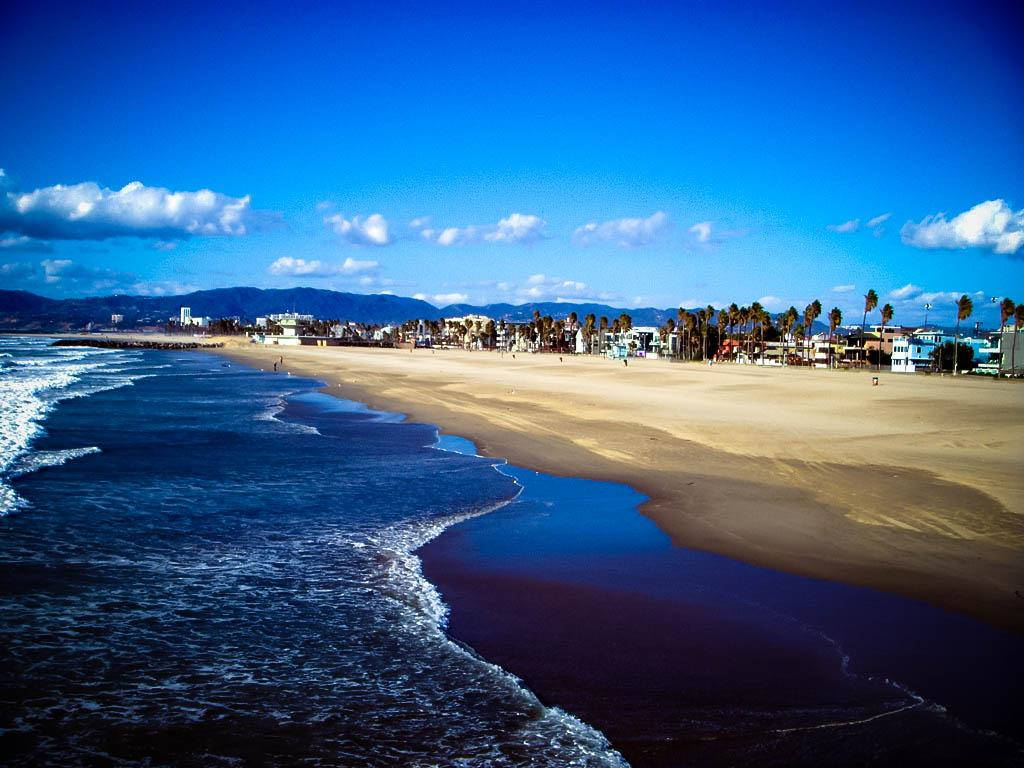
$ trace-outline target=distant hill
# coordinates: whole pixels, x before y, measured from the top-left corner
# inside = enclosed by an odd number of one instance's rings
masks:
[[[269,289],[236,287],[200,291],[174,296],[115,296],[62,299],[51,299],[23,291],[0,290],[0,329],[79,327],[88,323],[109,324],[111,314],[123,314],[125,327],[148,324],[161,324],[178,315],[180,306],[189,306],[193,315],[218,318],[235,316],[251,321],[258,316],[289,311],[346,321],[383,324],[421,318],[431,320],[445,317],[479,314],[515,322],[530,320],[535,310],[542,314],[561,318],[574,310],[581,319],[589,313],[614,319],[624,312],[631,315],[634,325],[660,325],[669,317],[675,317],[676,309],[638,308],[628,309],[590,303],[539,302],[520,305],[504,304],[475,305],[457,304],[439,308],[423,300],[384,294],[357,294],[311,288]]]
[[[314,288],[262,289],[248,286],[199,291],[175,296],[138,296],[118,295],[102,297],[51,299],[24,291],[0,290],[0,330],[53,330],[79,328],[88,323],[108,325],[112,314],[124,315],[123,327],[164,324],[172,317],[178,317],[179,307],[188,306],[194,316],[238,317],[252,322],[257,316],[293,311],[322,318],[376,324],[398,323],[413,319],[435,320],[444,317],[480,314],[513,322],[525,322],[532,318],[534,311],[557,318],[576,312],[581,321],[589,312],[612,321],[623,313],[629,314],[635,326],[660,326],[669,318],[677,318],[677,308],[619,308],[596,303],[539,302],[516,305],[501,303],[484,305],[456,304],[440,308],[419,299],[383,294],[356,294]],[[815,322],[815,331],[825,327],[819,322]]]

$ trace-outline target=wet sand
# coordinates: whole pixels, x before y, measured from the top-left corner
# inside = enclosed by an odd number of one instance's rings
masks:
[[[1024,385],[978,377],[928,377],[882,373],[880,386],[872,387],[871,374],[630,360],[630,366],[599,358],[483,352],[258,346],[235,342],[219,352],[264,370],[283,355],[283,370],[325,380],[329,391],[426,422],[474,440],[482,454],[508,458],[513,464],[550,473],[627,483],[650,498],[641,508],[678,544],[793,573],[871,587],[923,600],[1017,630],[1024,630],[1024,471]]]

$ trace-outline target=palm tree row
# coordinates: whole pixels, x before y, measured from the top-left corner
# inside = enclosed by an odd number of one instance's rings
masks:
[[[723,351],[723,344],[730,339],[729,352],[743,349],[748,359],[754,359],[757,349],[763,349],[767,341],[782,340],[784,360],[790,360],[789,345],[792,341],[803,348],[803,364],[809,365],[812,347],[805,342],[814,334],[813,328],[823,311],[822,303],[816,299],[808,304],[801,313],[793,306],[773,316],[758,302],[752,302],[750,307],[733,304],[716,310],[712,305],[692,311],[679,307],[676,318],[669,318],[659,330],[662,344],[674,349],[681,360],[708,359]],[[460,338],[465,342],[494,346],[499,330],[503,334],[526,334],[539,349],[562,351],[571,348],[577,329],[582,331],[584,348],[589,352],[602,352],[609,332],[619,338],[629,333],[633,326],[631,316],[625,312],[613,319],[588,313],[582,322],[574,311],[563,320],[541,315],[534,310],[532,321],[519,325],[500,321],[496,326],[492,320],[482,327],[480,322],[430,322],[429,326],[434,335]],[[860,347],[866,357],[867,343],[866,323],[869,315],[878,309],[880,324],[876,364],[880,370],[885,333],[894,316],[894,308],[888,302],[880,307],[877,292],[870,290],[864,295]],[[844,316],[838,307],[832,307],[827,316],[827,366],[835,365],[835,336]],[[1024,326],[1024,304],[1018,306],[1008,297],[1000,302],[1000,328],[1012,318],[1017,332]],[[960,343],[960,324],[973,314],[973,301],[965,293],[954,304],[956,314],[955,343]],[[1015,332],[1009,353],[1011,369],[1015,369],[1017,338]],[[954,374],[959,373],[959,367],[954,362]]]

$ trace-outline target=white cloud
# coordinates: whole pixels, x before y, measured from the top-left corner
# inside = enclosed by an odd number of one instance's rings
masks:
[[[491,242],[503,242],[524,243],[535,242],[543,237],[543,228],[545,223],[539,216],[516,213],[512,213],[507,217],[499,220],[496,228],[484,235],[484,239]]]
[[[369,260],[359,260],[347,257],[341,266],[340,270],[342,273],[349,274],[367,271],[375,269],[380,265],[377,261]]]
[[[943,212],[926,217],[916,224],[908,220],[901,230],[901,237],[905,244],[924,249],[960,249],[974,247],[989,249],[999,254],[1016,254],[1024,243],[1024,210],[1014,212],[1001,198],[983,202],[949,220]]]
[[[696,236],[696,238],[699,242],[706,243],[711,238],[712,228],[712,221],[704,221],[693,225],[688,231]]]
[[[856,288],[855,284],[847,284],[845,285],[837,285],[832,287],[831,291],[838,293],[843,293],[852,291]]]
[[[385,246],[392,242],[389,232],[389,226],[387,220],[380,214],[375,213],[365,218],[358,216],[347,219],[340,214],[335,214],[325,218],[324,223],[332,227],[335,232],[353,244],[362,245]]]
[[[306,260],[301,258],[285,257],[280,257],[269,266],[267,271],[272,275],[322,277],[343,274],[354,274],[375,269],[379,266],[378,262],[370,260],[357,260],[350,257],[345,259],[341,264],[330,264],[317,260]]]
[[[300,258],[280,257],[268,267],[268,273],[276,275],[305,276],[324,276],[331,273],[324,271],[324,264],[318,260],[305,260]]]
[[[784,302],[779,297],[772,295],[766,295],[758,299],[758,302],[766,309],[770,311],[778,311],[784,308]]]
[[[467,294],[455,292],[442,294],[436,294],[432,297],[436,303],[443,306],[444,305],[460,303],[466,302],[469,298]]]
[[[603,242],[613,242],[623,247],[635,247],[649,244],[654,241],[659,234],[669,226],[669,220],[666,212],[658,211],[646,218],[625,218],[599,222],[590,222],[577,228],[574,232],[573,238],[580,246]]]
[[[413,294],[412,298],[430,302],[441,307],[452,304],[463,303],[469,299],[468,294],[456,292],[430,295],[420,292]]]
[[[834,232],[841,233],[848,233],[858,231],[860,224],[860,219],[852,219],[837,225],[828,225],[828,229]]]
[[[131,294],[147,296],[170,296],[186,294],[199,290],[199,286],[188,283],[183,283],[176,281],[153,281],[151,282],[138,282],[132,285],[130,290]]]
[[[889,297],[895,299],[905,299],[921,292],[921,288],[911,283],[909,283],[899,288],[895,289],[888,294]]]
[[[887,212],[874,217],[870,219],[866,222],[866,226],[873,229],[879,226],[888,220],[891,216],[891,212]]]
[[[40,262],[44,272],[44,281],[49,284],[59,282],[63,273],[66,273],[73,263],[70,259],[58,259],[52,260],[48,259]]]
[[[9,253],[47,253],[52,251],[53,249],[50,243],[32,238],[23,235],[21,236],[12,236],[0,238],[0,250]]]
[[[0,264],[0,275],[12,280],[19,279],[25,279],[36,275],[36,265],[26,262],[13,262],[8,263]]]
[[[249,196],[235,198],[206,189],[196,191],[175,192],[159,187],[149,187],[135,181],[115,191],[92,182],[44,187],[30,192],[5,191],[0,197],[0,229],[39,238],[66,239],[102,239],[120,236],[174,238],[217,235],[244,236],[253,217]]]
[[[49,285],[60,285],[63,290],[84,290],[92,292],[99,291],[108,292],[112,291],[121,292],[130,291],[137,279],[134,275],[105,268],[78,264],[69,259],[45,259],[38,263],[42,270],[43,281]]]
[[[419,230],[421,238],[442,246],[452,246],[483,242],[497,242],[527,244],[543,239],[545,223],[540,217],[528,214],[512,213],[508,217],[500,219],[496,225],[469,225],[461,227],[434,228],[429,226],[430,217],[421,217],[411,220],[409,227]]]

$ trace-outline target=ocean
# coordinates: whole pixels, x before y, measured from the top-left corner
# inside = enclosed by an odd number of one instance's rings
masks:
[[[914,601],[764,570],[675,546],[635,508],[642,498],[627,487],[537,474],[477,457],[470,442],[321,393],[317,381],[249,369],[207,353],[51,347],[48,339],[0,337],[0,749],[9,765],[266,765],[579,766],[905,762],[917,754],[936,762],[1015,763],[1023,756],[1009,715],[1021,638]]]

